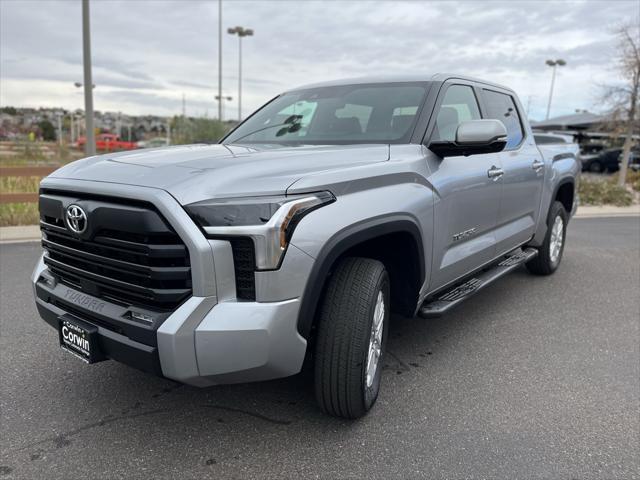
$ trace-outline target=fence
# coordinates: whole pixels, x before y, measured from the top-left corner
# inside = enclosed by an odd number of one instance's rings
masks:
[[[33,166],[29,167],[0,167],[0,177],[44,177],[56,170],[60,166]],[[28,193],[20,192],[16,193],[12,192],[8,193],[3,192],[0,196],[0,204],[15,203],[38,203],[38,193]]]

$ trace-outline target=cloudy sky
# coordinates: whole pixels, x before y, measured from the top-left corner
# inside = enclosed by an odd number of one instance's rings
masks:
[[[297,85],[324,80],[372,74],[450,72],[469,74],[511,86],[518,92],[524,105],[529,105],[531,119],[544,118],[551,75],[546,58],[564,58],[568,64],[559,71],[551,115],[571,113],[577,109],[600,110],[597,85],[620,81],[615,70],[615,42],[611,30],[625,21],[640,21],[640,2],[636,0],[533,1],[383,1],[223,0],[223,28],[239,25],[255,29],[255,36],[243,40],[244,67],[243,108],[246,114],[282,90]],[[91,0],[91,12],[95,109],[137,114],[179,115],[184,94],[188,116],[216,115],[218,28],[218,2],[203,0]],[[0,105],[83,107],[82,93],[72,83],[82,80],[81,4],[79,0],[0,0]],[[225,109],[225,117],[237,117],[238,38],[223,34],[223,91],[235,98]]]

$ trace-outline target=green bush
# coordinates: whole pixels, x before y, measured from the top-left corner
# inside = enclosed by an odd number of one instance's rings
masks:
[[[228,130],[230,126],[217,120],[206,118],[192,118],[174,117],[171,123],[172,139],[172,144],[214,143],[221,139]]]
[[[56,130],[53,124],[47,119],[42,119],[38,124],[43,140],[48,141],[56,141]]]
[[[583,204],[594,205],[604,205],[627,206],[631,205],[633,201],[631,193],[625,188],[619,186],[615,183],[617,179],[615,178],[603,180],[598,178],[594,180],[583,177],[580,182],[579,191],[580,202]]]

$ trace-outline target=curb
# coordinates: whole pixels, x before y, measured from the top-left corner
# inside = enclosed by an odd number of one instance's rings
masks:
[[[573,219],[583,219],[604,218],[629,218],[640,217],[640,213],[632,212],[627,213],[596,213],[590,214],[574,215]]]
[[[29,226],[20,226],[0,227],[0,244],[32,242],[40,241],[41,237],[40,230],[38,225],[31,225]]]
[[[634,205],[626,207],[606,206],[584,205],[580,205],[574,217],[575,218],[604,218],[631,217],[640,216],[640,205]]]

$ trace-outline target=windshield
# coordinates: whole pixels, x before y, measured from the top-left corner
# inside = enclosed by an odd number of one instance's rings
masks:
[[[426,93],[426,83],[397,83],[391,84],[350,85],[315,88],[290,92],[279,96],[249,118],[221,142],[227,144],[237,143],[248,144],[254,143],[297,144],[344,144],[367,143],[408,143],[418,114]]]

